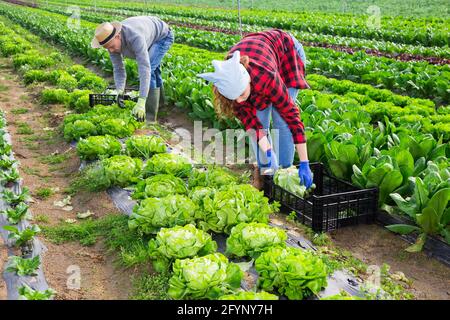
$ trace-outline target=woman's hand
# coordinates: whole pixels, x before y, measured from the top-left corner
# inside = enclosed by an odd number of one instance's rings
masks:
[[[312,186],[313,180],[312,173],[309,166],[309,161],[301,161],[299,166],[298,173],[300,179],[300,183],[306,187],[308,189]]]

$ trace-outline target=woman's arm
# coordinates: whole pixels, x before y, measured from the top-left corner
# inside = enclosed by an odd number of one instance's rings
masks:
[[[300,161],[309,161],[308,155],[307,152],[307,143],[305,142],[306,143],[296,144],[296,148]]]

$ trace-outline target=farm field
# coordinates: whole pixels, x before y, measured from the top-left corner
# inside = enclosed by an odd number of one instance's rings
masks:
[[[0,300],[419,300],[450,300],[450,18],[446,1],[315,1],[276,1],[252,1],[241,1],[240,25],[236,1],[82,1],[0,1],[0,268],[4,271],[0,283]],[[248,34],[275,28],[288,31],[302,43],[306,54],[305,77],[310,89],[300,90],[295,100],[306,132],[308,154],[316,185],[310,190],[300,184],[296,168],[278,169],[272,179],[265,177],[263,190],[256,189],[250,143],[238,118],[222,118],[216,114],[212,86],[196,75],[213,71],[211,60],[223,60],[230,48]],[[169,24],[176,40],[161,61],[165,98],[156,122],[139,122],[132,114],[139,96],[139,66],[135,60],[125,59],[128,101],[117,106],[113,67],[107,50],[91,48],[91,40],[99,23],[153,14]],[[231,140],[232,152],[223,146]],[[97,97],[112,97],[109,103]]]

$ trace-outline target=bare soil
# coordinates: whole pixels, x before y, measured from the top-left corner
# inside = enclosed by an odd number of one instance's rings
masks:
[[[12,144],[16,159],[20,161],[19,169],[24,185],[30,189],[34,202],[29,206],[35,218],[35,223],[52,226],[67,219],[76,219],[76,213],[90,210],[98,218],[110,213],[119,213],[106,193],[84,193],[78,192],[72,199],[73,210],[67,212],[53,205],[54,201],[62,200],[68,195],[64,193],[69,186],[71,180],[78,171],[80,162],[75,150],[62,139],[62,135],[58,131],[58,127],[62,120],[66,109],[62,106],[44,107],[38,103],[31,88],[28,89],[20,83],[20,79],[10,69],[8,60],[0,59],[1,69],[0,84],[6,86],[6,90],[0,91],[0,102],[1,110],[5,111],[8,124],[8,129],[12,137]],[[43,258],[44,272],[50,287],[57,291],[56,299],[127,299],[131,289],[129,274],[122,270],[117,269],[113,264],[114,256],[107,255],[101,243],[86,248],[77,243],[69,243],[58,245],[52,244],[42,236],[41,239],[48,249]],[[81,289],[68,289],[67,283],[70,279],[70,266],[79,266],[81,281]],[[39,198],[36,193],[39,188],[54,188],[55,193],[46,199]],[[32,130],[32,134],[19,134],[19,123],[27,123]],[[44,156],[57,155],[61,156],[60,163],[46,163]],[[29,112],[22,114],[14,114],[10,111],[18,108],[27,108]],[[7,259],[3,252],[4,247],[0,247],[1,264]],[[0,298],[3,297],[3,281],[0,281]]]
[[[403,272],[407,278],[413,281],[410,291],[414,294],[417,299],[450,300],[450,268],[449,268],[435,259],[427,256],[425,252],[415,253],[409,253],[404,250],[411,244],[409,244],[388,230],[375,224],[371,225],[361,225],[343,228],[335,231],[330,234],[334,243],[340,247],[349,250],[357,258],[369,265],[375,265],[380,266],[384,263],[390,264],[391,272]]]

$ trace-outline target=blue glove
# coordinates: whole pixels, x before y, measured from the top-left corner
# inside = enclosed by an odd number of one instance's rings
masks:
[[[304,185],[308,190],[311,186],[313,182],[312,172],[311,171],[309,165],[309,161],[301,161],[299,166],[298,173],[300,180],[300,184]]]
[[[278,168],[277,160],[275,154],[272,158],[272,151],[273,150],[269,149],[266,151],[266,155],[267,163],[261,163],[260,157],[259,156],[259,152],[257,152],[257,157],[258,167],[267,171],[268,169],[272,169],[274,173]]]

